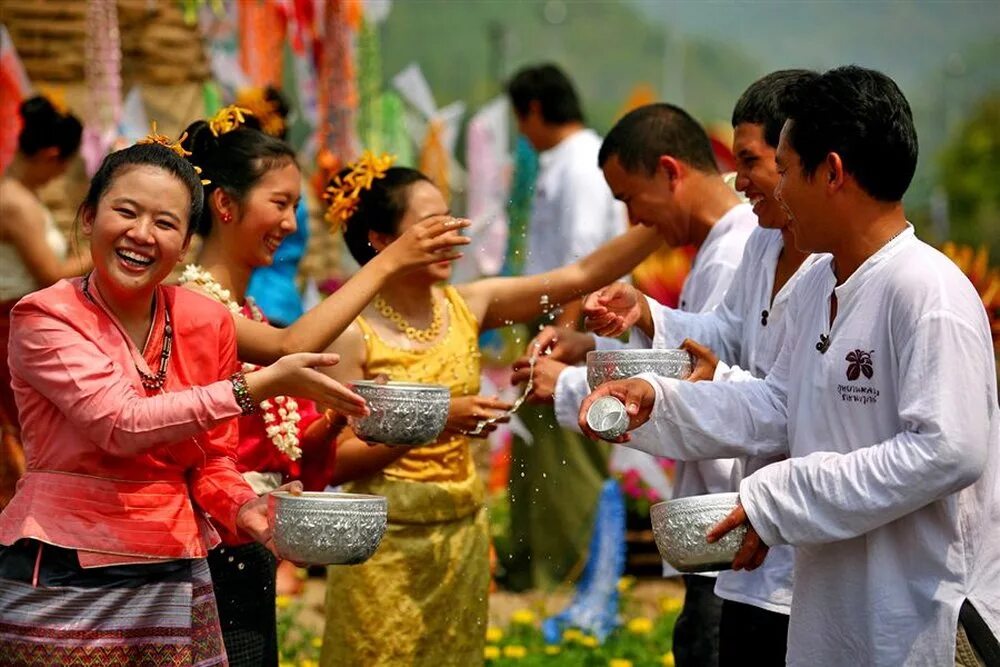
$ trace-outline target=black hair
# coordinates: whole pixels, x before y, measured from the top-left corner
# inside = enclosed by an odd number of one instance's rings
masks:
[[[46,148],[54,147],[58,149],[60,158],[65,159],[75,154],[80,147],[82,135],[82,125],[78,118],[70,113],[63,114],[53,106],[49,100],[41,96],[34,96],[22,102],[19,111],[23,124],[18,137],[18,148],[25,156],[31,156]]]
[[[735,105],[732,115],[731,123],[734,128],[739,124],[748,123],[762,126],[765,140],[770,147],[777,148],[781,130],[787,117],[781,110],[781,104],[788,88],[791,84],[812,79],[819,75],[814,71],[802,69],[786,69],[770,73],[752,83],[743,93]]]
[[[211,207],[208,202],[212,193],[220,188],[238,202],[242,202],[265,174],[271,170],[290,164],[297,164],[293,149],[283,141],[252,128],[243,126],[216,136],[205,120],[198,120],[187,127],[183,147],[192,154],[189,159],[202,170],[201,177],[211,182],[204,186],[206,203],[196,226],[196,232],[205,237],[211,232],[212,222]]]
[[[280,133],[268,133],[286,142],[289,128],[287,120],[291,112],[291,106],[287,99],[281,91],[272,85],[268,85],[262,90],[263,98],[274,106],[274,111],[282,118],[282,128]],[[259,119],[254,115],[246,115],[244,125],[261,131],[265,131]]]
[[[186,236],[190,237],[203,210],[204,196],[200,177],[190,162],[171,149],[156,143],[134,145],[112,153],[105,157],[97,171],[92,178],[86,195],[77,212],[78,219],[87,211],[96,212],[100,199],[112,185],[115,179],[123,173],[135,167],[147,166],[159,168],[173,175],[184,184],[190,196],[190,208]]]
[[[669,155],[705,172],[719,173],[708,135],[704,128],[682,108],[666,103],[654,103],[634,109],[619,120],[604,139],[599,152],[598,163],[601,168],[612,156],[616,156],[624,169],[630,172],[642,170],[649,176],[656,171],[661,156]]]
[[[893,202],[901,200],[914,175],[918,154],[918,142],[910,107],[905,97],[893,80],[881,72],[852,65],[830,70],[814,78],[791,85],[781,106],[790,123],[786,140],[799,157],[805,175],[810,177],[831,152],[840,156],[845,171],[853,176],[863,190],[878,201]]]
[[[538,101],[542,117],[549,124],[563,124],[573,122],[583,122],[584,118],[579,98],[572,83],[563,71],[554,64],[545,64],[537,66],[525,68],[517,72],[507,84],[507,93],[518,116],[528,115],[531,101]]]
[[[375,257],[376,253],[369,243],[369,231],[389,235],[396,235],[401,221],[407,210],[409,198],[409,188],[415,183],[422,181],[431,182],[429,178],[420,171],[411,168],[398,166],[387,169],[383,178],[374,179],[370,189],[362,189],[359,194],[358,206],[346,223],[344,234],[345,242],[351,254],[359,264],[363,265]],[[350,168],[345,168],[338,174],[342,179],[350,173]]]

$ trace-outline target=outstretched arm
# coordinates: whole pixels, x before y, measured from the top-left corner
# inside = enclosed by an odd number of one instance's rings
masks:
[[[494,278],[477,281],[460,286],[459,290],[484,330],[501,326],[510,322],[527,322],[543,314],[548,307],[560,305],[613,281],[630,272],[647,256],[661,245],[662,240],[654,228],[636,227],[610,241],[591,254],[570,265],[538,275],[510,278]]]
[[[898,519],[973,484],[984,473],[989,449],[996,446],[996,427],[997,395],[991,344],[984,315],[979,330],[948,313],[929,312],[920,319],[910,341],[899,346],[898,359],[901,380],[898,401],[900,432],[877,444],[851,443],[853,452],[818,452],[766,466],[743,481],[739,492],[749,520],[767,544],[815,544],[855,538]]]
[[[431,263],[461,257],[452,250],[470,241],[458,232],[469,223],[446,216],[439,216],[420,222],[412,227],[364,266],[342,287],[287,328],[281,329],[240,317],[236,318],[239,358],[244,361],[266,365],[285,355],[296,352],[318,352],[331,345],[375,296],[389,278]]]

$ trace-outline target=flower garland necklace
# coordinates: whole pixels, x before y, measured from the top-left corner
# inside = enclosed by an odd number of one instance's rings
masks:
[[[260,403],[261,415],[264,421],[266,434],[278,450],[293,461],[298,460],[301,456],[298,425],[301,419],[297,403],[292,397],[278,396],[271,401],[267,400]],[[180,284],[190,283],[198,287],[205,293],[226,306],[233,315],[246,317],[243,308],[232,299],[230,291],[222,287],[209,272],[192,263],[186,266],[180,278]],[[263,314],[251,298],[247,296],[246,303],[251,315],[250,319],[260,322],[264,320]],[[262,367],[244,362],[241,369],[245,373],[250,373]]]

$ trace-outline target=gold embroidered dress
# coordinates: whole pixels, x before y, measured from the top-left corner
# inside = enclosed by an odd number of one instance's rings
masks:
[[[471,666],[483,664],[489,583],[488,532],[484,488],[475,469],[467,437],[446,436],[432,445],[415,448],[373,477],[344,485],[346,491],[387,496],[389,509],[388,529],[377,552],[368,562],[353,566],[330,566],[326,602],[327,618],[321,663],[326,667]],[[365,377],[370,378],[384,372],[391,380],[448,385],[453,396],[473,395],[479,392],[480,356],[478,345],[479,325],[455,288],[445,287],[449,329],[437,345],[421,350],[403,350],[382,340],[363,317],[357,318],[366,342]]]

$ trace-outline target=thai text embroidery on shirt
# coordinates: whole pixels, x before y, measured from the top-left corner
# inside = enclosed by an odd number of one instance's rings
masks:
[[[855,385],[837,384],[837,390],[842,401],[849,403],[858,403],[864,405],[875,404],[880,394],[879,390],[874,387]]]

